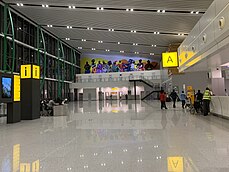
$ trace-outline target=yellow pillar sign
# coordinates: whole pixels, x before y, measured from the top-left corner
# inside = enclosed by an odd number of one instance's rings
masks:
[[[35,65],[33,65],[33,78],[36,79],[40,79],[40,67]]]
[[[171,67],[178,67],[178,56],[177,52],[171,52],[169,53],[162,53],[162,58],[163,66],[164,68]]]
[[[20,166],[20,172],[30,172],[31,165],[29,164],[31,163],[21,163]]]
[[[21,65],[21,77],[22,79],[26,79],[31,78],[31,65]]]
[[[19,171],[20,159],[20,144],[16,144],[18,145],[14,145],[13,150],[13,172],[18,172]]]
[[[168,168],[168,172],[184,172],[184,166],[183,157],[169,157],[167,158]]]
[[[40,161],[38,160],[32,163],[32,172],[39,172],[40,168]]]
[[[20,89],[21,91],[20,86],[20,76],[16,75],[14,75],[14,102],[16,102],[20,101]]]

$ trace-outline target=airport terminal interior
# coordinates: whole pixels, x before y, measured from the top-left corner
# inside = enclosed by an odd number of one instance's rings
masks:
[[[154,172],[229,172],[229,37],[229,0],[74,0],[0,0],[0,172]]]

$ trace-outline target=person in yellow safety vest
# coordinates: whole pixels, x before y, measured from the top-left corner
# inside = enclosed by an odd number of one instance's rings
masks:
[[[209,88],[206,88],[206,89],[203,96],[203,108],[204,116],[207,116],[210,111],[210,103],[212,94]]]

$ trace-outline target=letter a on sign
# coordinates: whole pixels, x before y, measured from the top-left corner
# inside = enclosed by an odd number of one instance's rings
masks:
[[[168,157],[167,161],[168,163],[168,171],[171,172],[184,172],[183,159],[183,157]]]
[[[162,56],[163,67],[165,68],[172,67],[178,67],[178,56],[177,52],[171,52],[169,53],[163,53]]]

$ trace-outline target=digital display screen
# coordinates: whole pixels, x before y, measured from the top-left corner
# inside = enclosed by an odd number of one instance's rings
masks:
[[[2,98],[7,99],[8,98],[12,98],[12,78],[6,77],[2,77]]]

